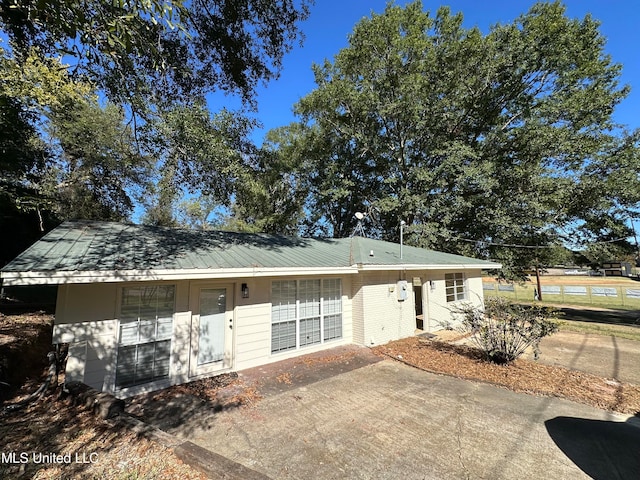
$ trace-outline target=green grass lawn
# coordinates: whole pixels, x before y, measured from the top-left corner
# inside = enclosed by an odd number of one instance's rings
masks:
[[[546,301],[542,302],[519,298],[516,303],[527,305],[542,305],[556,308],[560,310],[560,316],[558,320],[561,324],[560,330],[612,336],[640,341],[640,309],[635,305],[622,305],[613,303],[596,305],[578,302],[560,302]],[[500,296],[515,300],[515,296],[500,295]],[[486,295],[489,297],[494,295]]]
[[[560,304],[586,306],[590,306],[623,310],[640,310],[640,298],[628,295],[628,290],[635,292],[640,289],[640,284],[636,282],[620,285],[604,284],[581,285],[576,282],[576,286],[581,286],[587,288],[588,295],[578,295],[566,294],[563,289],[560,294],[543,293],[542,304]],[[534,302],[534,285],[528,283],[523,285],[515,284],[507,286],[502,284],[501,288],[513,288],[513,291],[498,290],[497,285],[495,290],[483,290],[485,298],[493,296],[498,296],[519,302]],[[602,287],[616,289],[616,296],[601,296],[592,294],[591,287]],[[552,283],[547,281],[546,286],[555,286],[564,288],[565,286],[558,283]]]

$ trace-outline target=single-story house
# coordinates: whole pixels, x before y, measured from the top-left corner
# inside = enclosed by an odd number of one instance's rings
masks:
[[[66,381],[81,381],[97,389],[125,397],[224,372],[243,369],[344,344],[376,345],[415,334],[417,326],[432,332],[453,321],[451,307],[461,300],[479,305],[483,302],[481,270],[500,268],[497,263],[360,237],[338,239],[296,238],[273,235],[175,229],[92,221],[64,222],[0,270],[3,286],[58,284],[53,343],[69,343]]]

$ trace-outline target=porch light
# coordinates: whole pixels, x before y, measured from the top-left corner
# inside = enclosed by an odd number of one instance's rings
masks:
[[[249,291],[248,284],[246,283],[242,283],[241,286],[241,290],[242,298],[248,298],[249,296]]]

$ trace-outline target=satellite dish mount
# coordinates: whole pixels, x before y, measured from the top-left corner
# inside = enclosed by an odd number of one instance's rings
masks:
[[[363,222],[367,215],[366,213],[358,212],[356,212],[354,216],[357,220],[357,223],[351,235],[352,237],[355,236],[359,236],[366,237],[366,235],[364,229]]]

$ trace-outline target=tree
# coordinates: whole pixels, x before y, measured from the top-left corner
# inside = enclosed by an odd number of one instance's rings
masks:
[[[179,225],[186,228],[197,230],[208,230],[211,226],[211,222],[210,217],[217,207],[216,203],[209,197],[201,196],[198,198],[193,198],[180,201],[177,207],[177,220]]]
[[[311,179],[313,196],[307,208],[329,234],[342,237],[355,227],[354,210],[369,209],[377,223],[372,232],[388,240],[398,240],[400,219],[407,221],[406,240],[411,244],[448,251],[492,257],[504,263],[506,276],[518,277],[543,254],[546,249],[506,247],[515,244],[533,247],[557,244],[579,227],[601,240],[627,231],[619,215],[615,192],[598,198],[586,184],[592,182],[602,191],[605,179],[598,179],[594,171],[607,162],[617,134],[610,115],[629,90],[618,85],[620,69],[604,52],[604,40],[595,21],[588,16],[581,20],[568,19],[560,3],[538,3],[511,24],[494,26],[485,36],[477,28],[463,29],[461,14],[453,15],[443,6],[433,18],[417,0],[403,8],[389,4],[384,13],[359,21],[349,39],[349,46],[338,53],[334,61],[314,66],[317,88],[299,102],[296,108],[316,141],[307,153],[307,160],[315,163],[316,177]],[[595,218],[607,219],[597,231]]]
[[[206,200],[208,210],[229,208],[239,185],[247,173],[255,148],[247,137],[254,124],[252,120],[241,114],[224,110],[214,115],[210,114],[204,102],[195,102],[188,105],[176,105],[162,112],[154,119],[141,128],[143,148],[157,161],[157,170],[153,179],[155,184],[148,193],[146,223],[169,226],[181,223],[176,217],[177,209],[184,196],[200,196]]]
[[[40,135],[42,121],[53,109],[60,108],[64,104],[71,104],[88,101],[91,89],[89,85],[71,80],[58,60],[50,59],[43,61],[32,50],[20,63],[6,50],[0,47],[0,134],[2,138],[3,154],[0,160],[0,191],[20,210],[39,208],[33,185],[38,179],[50,158],[50,152]]]
[[[25,180],[33,178],[46,157],[46,151],[31,122],[31,114],[17,100],[0,94],[0,231],[5,232],[0,238],[0,265],[3,266],[39,238],[43,229],[49,225],[47,215],[33,208],[37,194],[34,189],[25,184]]]
[[[18,211],[36,211],[40,219],[40,229],[44,230],[42,217],[45,212],[59,220],[71,218],[113,219],[121,220],[129,216],[133,207],[132,193],[144,185],[150,162],[135,149],[132,129],[126,125],[123,110],[110,103],[101,106],[91,85],[73,80],[58,59],[42,59],[35,51],[19,62],[5,50],[0,50],[0,95],[3,116],[0,127],[5,153],[0,164],[2,179],[0,186],[7,201]]]
[[[2,153],[0,160],[0,230],[15,234],[3,237],[0,263],[4,264],[62,220],[69,218],[123,219],[131,213],[133,185],[142,182],[148,163],[134,151],[131,131],[123,122],[122,112],[111,104],[101,108],[90,84],[72,80],[58,59],[44,59],[32,52],[19,62],[6,50],[0,48],[0,134]]]
[[[536,359],[538,358],[540,341],[545,337],[557,332],[559,328],[558,317],[559,311],[551,307],[522,305],[513,303],[503,298],[495,297],[487,299],[484,309],[480,309],[469,305],[459,307],[458,312],[461,316],[462,328],[473,335],[472,340],[484,353],[489,361],[500,364],[510,363],[523,354],[527,349],[532,347]]]
[[[188,2],[181,0],[132,0],[106,1],[98,0],[76,1],[3,0],[0,4],[0,27],[13,43],[18,58],[23,58],[36,47],[43,57],[62,55],[73,60],[72,72],[90,80],[116,104],[129,104],[139,113],[147,111],[150,104],[187,100],[212,90],[239,93],[249,104],[259,81],[274,78],[280,70],[283,55],[290,50],[295,40],[301,36],[297,23],[308,16],[307,1],[279,0],[195,0]]]
[[[238,186],[230,217],[227,221],[227,227],[247,231],[258,231],[275,234],[294,235],[299,234],[304,214],[303,209],[307,194],[302,172],[298,163],[299,153],[304,147],[298,142],[303,139],[296,128],[282,128],[268,131],[263,147],[256,151]]]
[[[53,209],[59,219],[88,219],[121,221],[128,218],[133,210],[135,192],[142,193],[152,163],[136,149],[132,130],[125,124],[123,110],[108,102],[103,108],[95,100],[65,105],[52,111],[49,116],[48,133],[55,143],[52,159],[46,173],[38,183],[38,187],[43,194],[53,199]]]
[[[39,139],[42,132],[48,132],[53,149],[45,148],[46,155],[29,151],[26,140],[19,144],[21,163],[2,169],[14,174],[10,183],[21,188],[4,195],[14,206],[25,202],[16,197],[18,191],[40,213],[43,202],[62,219],[70,217],[124,219],[130,214],[133,200],[143,189],[150,193],[144,221],[167,225],[176,225],[175,212],[184,193],[200,193],[225,207],[230,205],[247,156],[246,132],[251,123],[246,117],[224,111],[212,118],[204,105],[204,94],[216,90],[240,95],[247,106],[252,107],[256,85],[278,76],[283,57],[302,36],[298,23],[308,15],[308,0],[198,0],[187,2],[180,0],[67,1],[9,0],[0,3],[0,27],[9,39],[9,53],[2,51],[3,63],[0,73],[0,96],[7,96],[7,115],[22,116],[24,138]],[[151,177],[157,184],[146,183],[150,156],[159,160]],[[94,98],[98,91],[111,102],[101,107]],[[46,168],[32,169],[27,159],[46,163]],[[92,116],[99,127],[95,136],[90,135]],[[72,65],[63,65],[58,58],[64,57]],[[28,180],[27,172],[38,173]],[[9,103],[17,109],[9,112]]]

